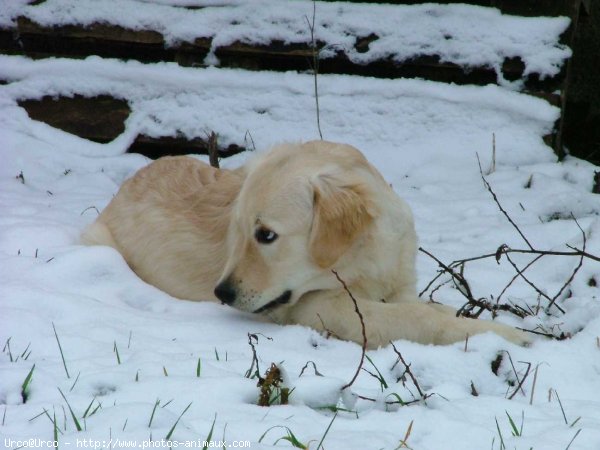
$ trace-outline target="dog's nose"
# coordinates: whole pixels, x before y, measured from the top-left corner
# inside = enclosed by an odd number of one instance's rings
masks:
[[[236,293],[234,288],[231,282],[227,279],[217,285],[214,291],[215,296],[225,304],[229,304],[233,303],[236,297]]]

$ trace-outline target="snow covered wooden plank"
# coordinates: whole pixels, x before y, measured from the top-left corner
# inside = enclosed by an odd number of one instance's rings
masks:
[[[18,42],[5,36],[5,47],[8,53],[22,53],[36,57],[51,56],[82,57],[93,55],[108,57],[139,60],[145,62],[171,61],[185,66],[202,65],[211,48],[211,39],[197,38],[192,43],[182,42],[173,47],[165,47],[163,36],[156,32],[143,30],[139,31],[123,29],[122,27],[95,23],[85,28],[70,25],[47,28],[21,16],[18,20]],[[430,80],[460,84],[483,84],[496,83],[498,76],[493,67],[466,68],[452,62],[442,61],[438,55],[422,55],[400,62],[387,58],[357,65],[344,52],[336,52],[330,56],[322,58],[319,63],[319,74],[350,74],[388,78],[425,78]],[[282,41],[273,41],[265,45],[257,45],[236,41],[231,44],[216,48],[214,54],[222,67],[239,67],[254,70],[288,70],[305,71],[310,69],[313,56],[313,51],[309,44],[287,44]],[[523,80],[525,88],[535,92],[551,92],[560,89],[565,75],[562,70],[555,76],[542,78],[533,72]],[[519,57],[503,59],[500,69],[503,79],[513,81],[524,79],[525,64]],[[368,47],[367,38],[358,38],[355,47],[360,51]]]
[[[247,68],[309,70],[313,49],[310,31],[313,13],[313,1],[282,2],[275,0],[259,0],[251,2],[223,1],[216,6],[191,9],[172,2],[168,4],[127,0],[120,1],[118,9],[112,0],[47,0],[40,4],[14,6],[0,14],[0,27],[4,29],[4,43],[11,43],[7,33],[16,33],[11,51],[82,56],[99,53],[106,56],[135,58],[147,61],[160,60],[177,61],[186,64],[225,65]],[[315,46],[323,63],[320,69],[332,73],[364,73],[367,67],[370,75],[387,77],[436,76],[427,66],[440,65],[442,74],[450,68],[454,69],[453,79],[461,81],[460,73],[482,73],[479,79],[466,77],[465,83],[491,81],[521,89],[527,81],[562,79],[561,70],[571,51],[560,41],[570,22],[568,17],[527,18],[503,14],[498,9],[456,4],[386,5],[318,2],[314,20]],[[187,6],[205,2],[184,2]],[[521,61],[516,66],[509,61]],[[122,44],[131,42],[130,48]]]
[[[43,122],[62,130],[98,143],[107,143],[114,140],[125,131],[125,123],[131,113],[131,108],[126,100],[116,98],[109,95],[98,95],[87,97],[77,94],[73,96],[45,96],[40,99],[31,99],[19,100],[18,104],[26,110],[30,118]],[[128,151],[142,154],[152,158],[168,155],[179,155],[192,153],[201,154],[208,154],[208,132],[204,136],[190,137],[174,132],[172,136],[139,134],[130,145]],[[245,147],[240,144],[230,143],[226,146],[220,145],[216,146],[220,157],[227,157],[244,151]]]
[[[132,111],[126,122],[126,130],[115,140],[122,151],[128,148],[137,136],[203,138],[212,131],[219,133],[219,143],[225,148],[233,144],[246,147],[266,148],[283,140],[304,140],[317,137],[313,77],[309,74],[265,72],[210,68],[185,68],[172,63],[150,64],[93,58],[83,60],[61,59],[32,60],[17,56],[0,56],[0,78],[10,82],[1,89],[9,104],[25,99],[40,99],[46,96],[67,97],[77,95],[92,97],[108,94],[127,101]],[[448,143],[431,143],[427,133],[461,136],[455,147],[480,151],[483,158],[491,153],[492,133],[497,138],[499,165],[506,156],[526,164],[532,151],[543,152],[552,160],[551,150],[543,143],[542,136],[552,135],[553,125],[560,115],[560,110],[545,101],[496,86],[460,86],[415,79],[383,79],[338,75],[322,75],[319,80],[320,114],[325,139],[344,141],[360,129],[360,139],[352,143],[358,147],[369,147],[372,140],[381,142],[372,158],[384,164],[398,149],[408,152],[427,152],[434,158],[448,159],[455,164],[473,164],[474,159],[461,160],[449,150]],[[461,114],[455,112],[459,105]]]

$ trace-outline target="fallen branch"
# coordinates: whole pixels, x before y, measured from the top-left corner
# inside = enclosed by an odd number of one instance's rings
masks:
[[[522,318],[526,316],[535,314],[534,312],[512,304],[500,303],[501,298],[519,277],[532,288],[539,296],[547,300],[546,313],[554,306],[562,313],[566,311],[556,302],[572,282],[583,264],[584,259],[600,262],[600,257],[587,252],[587,235],[572,213],[571,216],[582,235],[582,249],[566,244],[570,251],[539,250],[532,245],[525,235],[502,206],[495,192],[485,178],[478,158],[480,175],[486,188],[502,213],[527,244],[528,249],[514,249],[505,244],[500,245],[495,252],[473,257],[455,260],[449,264],[445,264],[429,252],[422,248],[418,249],[433,259],[441,269],[418,295],[422,296],[430,289],[429,299],[433,301],[433,294],[450,280],[446,280],[434,287],[434,283],[446,274],[450,275],[450,279],[461,293],[467,300],[466,304],[461,307],[457,315],[469,317],[478,317],[486,309],[494,314],[497,310],[507,311]],[[499,265],[503,255],[516,272],[497,297],[496,296],[496,305],[484,298],[475,298],[468,282],[463,274],[463,269],[467,263],[493,258]],[[555,295],[551,297],[526,276],[525,272],[545,256],[567,256],[580,258],[578,263],[564,283]],[[513,254],[529,254],[536,256],[522,268],[509,256]],[[476,308],[480,308],[477,312],[473,312]],[[455,269],[460,268],[460,273]]]

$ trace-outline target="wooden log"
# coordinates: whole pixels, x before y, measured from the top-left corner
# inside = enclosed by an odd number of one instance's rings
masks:
[[[125,129],[124,123],[131,111],[126,100],[117,99],[107,95],[103,95],[91,98],[87,98],[80,95],[72,97],[56,97],[46,96],[39,100],[21,100],[17,103],[26,110],[30,118],[46,123],[54,127],[89,140],[102,143],[110,142],[122,133]]]
[[[480,6],[497,8],[504,14],[517,15],[530,17],[535,16],[553,16],[568,15],[567,11],[573,4],[583,0],[484,0],[436,0],[435,3],[446,4],[453,4],[460,3]],[[427,3],[426,1],[420,0],[343,0],[352,3],[384,3],[402,5],[410,5]],[[320,0],[327,2],[336,2],[340,0]]]
[[[25,17],[18,17],[16,29],[8,29],[0,30],[0,52],[12,54],[22,54],[33,57],[61,56],[66,57],[86,57],[92,55],[110,58],[134,59],[146,62],[174,61],[184,65],[201,64],[210,49],[211,39],[198,38],[193,42],[185,42],[173,47],[167,47],[161,33],[150,30],[131,30],[115,25],[96,23],[86,27],[73,25],[46,27],[36,23]]]
[[[211,38],[201,38],[189,43],[180,43],[172,47],[165,47],[163,35],[155,31],[127,30],[122,27],[104,24],[94,24],[86,28],[75,26],[45,27],[21,17],[17,22],[17,30],[0,30],[0,52],[40,57],[54,56],[81,57],[96,55],[105,57],[135,59],[145,62],[170,61],[187,66],[202,65],[211,47]],[[320,59],[319,72],[325,74],[347,74],[389,78],[423,78],[435,81],[482,85],[496,82],[497,76],[491,67],[462,67],[456,64],[441,61],[438,56],[423,55],[404,61],[394,61],[390,57],[365,64],[358,64],[351,61],[343,51],[337,51],[332,57]],[[238,42],[216,48],[215,53],[219,59],[221,67],[233,67],[251,70],[300,71],[310,70],[313,53],[310,43],[290,44],[275,40],[266,45],[250,44]],[[557,75],[542,79],[534,73],[524,79],[526,89],[533,92],[552,92],[561,89],[565,74],[564,70]],[[522,79],[524,66],[518,58],[507,58],[502,65],[503,76],[508,80]],[[356,37],[355,49],[360,52],[366,52],[370,43],[379,38],[375,33]],[[316,42],[316,48],[323,48],[324,43]]]
[[[163,36],[159,32],[148,30],[128,30],[121,27],[107,24],[96,24],[86,27],[72,25],[56,27],[45,27],[22,17],[17,20],[16,29],[0,30],[0,52],[26,55],[34,57],[60,56],[83,57],[94,55],[117,58],[136,59],[144,62],[173,61],[186,66],[202,65],[212,43],[210,38],[197,39],[193,42],[179,43],[172,47],[166,47]],[[484,67],[466,68],[455,64],[443,62],[436,56],[423,55],[404,61],[394,61],[389,58],[376,61],[364,65],[353,63],[344,52],[338,51],[332,56],[319,61],[319,74],[349,74],[389,78],[421,78],[448,83],[484,85],[497,82],[497,75],[492,68]],[[253,70],[305,71],[310,70],[313,53],[310,43],[286,44],[281,41],[274,41],[266,45],[253,45],[241,42],[219,47],[214,51],[223,67],[235,67]],[[582,0],[549,0],[542,2],[538,0],[466,0],[467,3],[500,8],[503,13],[527,16],[542,15],[551,16],[562,15],[571,17],[572,24],[560,39],[562,44],[572,45],[577,27],[579,8]],[[543,78],[536,74],[531,74],[524,78],[524,92],[544,98],[565,111],[571,62],[567,62],[556,76]],[[509,80],[523,79],[524,63],[518,58],[507,58],[502,65],[502,75]],[[565,117],[562,113],[553,133],[547,140],[561,158],[564,154],[562,139]],[[355,48],[358,52],[367,52],[370,44],[379,38],[375,32],[356,37]],[[146,140],[137,144],[144,151],[156,152],[158,147]],[[424,3],[418,0],[390,0],[385,3],[406,4]],[[198,143],[198,151],[206,152],[206,145]],[[441,3],[458,3],[451,0],[441,0]],[[325,44],[317,42],[315,47],[319,48]],[[93,133],[86,133],[90,138],[94,139]]]
[[[107,143],[118,137],[125,129],[124,123],[131,111],[127,101],[106,95],[88,98],[78,95],[72,97],[53,97],[47,96],[37,100],[22,100],[17,103],[24,108],[32,119],[44,122],[54,127],[94,142]],[[216,141],[212,144],[208,141],[210,136],[189,138],[182,135],[172,136],[153,136],[139,135],[127,151],[131,153],[140,153],[154,159],[165,155],[200,154],[209,154],[210,145],[216,145]],[[217,145],[217,152],[219,157],[224,158],[241,152],[245,150],[243,146],[235,144],[225,146]]]

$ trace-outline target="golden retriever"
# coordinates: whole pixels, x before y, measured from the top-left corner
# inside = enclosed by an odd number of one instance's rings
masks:
[[[338,338],[363,343],[362,328],[353,303],[333,272],[337,272],[357,300],[364,321],[368,346],[372,349],[401,338],[423,343],[446,344],[462,340],[468,335],[492,331],[515,343],[527,343],[527,337],[523,332],[495,322],[457,318],[451,308],[420,302],[416,293],[415,265],[417,240],[410,208],[357,149],[347,145],[321,141],[303,143],[281,145],[252,159],[246,166],[233,170],[219,170],[190,157],[165,157],[150,164],[124,183],[115,197],[92,225],[85,230],[81,240],[87,245],[109,245],[118,250],[130,266],[142,279],[175,297],[192,300],[220,301],[244,311],[261,314],[280,324],[299,324],[330,333]]]

